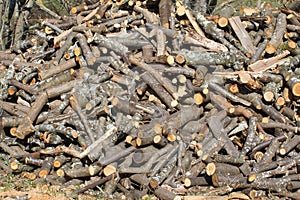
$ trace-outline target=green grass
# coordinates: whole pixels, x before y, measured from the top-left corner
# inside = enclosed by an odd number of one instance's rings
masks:
[[[19,175],[16,175],[12,173],[6,175],[1,176],[1,177],[0,181],[2,182],[1,189],[3,191],[8,191],[12,189],[19,190],[29,190],[36,186],[33,181],[28,179],[22,178],[21,179]]]

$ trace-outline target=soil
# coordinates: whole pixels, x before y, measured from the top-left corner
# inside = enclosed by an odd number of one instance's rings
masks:
[[[52,185],[51,186],[47,185],[43,185],[34,181],[21,177],[20,174],[11,174],[13,173],[6,174],[2,171],[0,171],[0,200],[55,200],[59,199],[60,200],[69,200],[74,198],[68,197],[72,192],[80,187],[79,185],[75,186],[71,186],[64,189],[60,189],[60,186]],[[80,194],[77,199],[80,200],[87,200],[102,199],[101,197],[97,197],[97,195],[89,194]]]
[[[31,190],[25,191],[27,190],[19,191],[13,189],[9,189],[9,191],[3,191],[3,188],[0,188],[0,199],[7,200],[58,200],[56,199],[63,200],[70,200],[74,198],[68,198],[64,192],[59,190],[59,186],[51,186],[50,188],[45,191],[43,191],[43,189],[38,187],[30,189]],[[79,195],[77,199],[80,200],[89,200],[100,199],[102,198],[94,196],[88,195]]]
[[[41,192],[39,188],[35,188],[33,189],[25,192],[12,190],[4,192],[0,192],[0,199],[10,200],[17,199],[22,199],[39,200],[43,199],[44,200],[52,200],[56,199],[65,200],[69,199],[67,198],[62,194],[54,195],[47,193]]]

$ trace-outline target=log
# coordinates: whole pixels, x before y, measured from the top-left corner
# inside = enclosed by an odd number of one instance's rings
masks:
[[[267,45],[265,51],[270,54],[272,54],[276,52],[277,48],[280,44],[282,41],[283,36],[285,31],[287,22],[286,21],[286,15],[284,13],[280,13],[278,16],[275,29],[273,35],[271,39]]]
[[[299,74],[300,52],[297,42],[299,38],[299,11],[296,3],[275,9],[270,4],[258,2],[257,8],[244,7],[237,11],[234,1],[219,3],[211,15],[207,6],[215,6],[216,1],[184,1],[88,0],[78,6],[77,1],[67,3],[70,8],[70,13],[56,13],[49,7],[33,8],[33,1],[26,2],[21,6],[16,6],[14,1],[0,5],[0,13],[8,13],[8,17],[1,18],[0,31],[0,70],[0,168],[6,173],[13,173],[20,181],[25,178],[42,184],[42,190],[47,191],[50,185],[57,184],[62,188],[80,185],[80,189],[72,192],[70,198],[80,198],[81,192],[91,193],[102,187],[101,194],[104,198],[119,199],[142,199],[147,198],[170,199],[209,199],[298,198],[300,157],[299,153]],[[23,186],[17,185],[21,191]],[[39,18],[41,23],[34,21]]]
[[[250,55],[251,56],[255,53],[255,49],[253,43],[252,45],[251,39],[247,32],[244,28],[240,19],[239,16],[237,16],[229,18],[229,22],[231,26],[235,32],[240,41],[242,45],[247,51]]]

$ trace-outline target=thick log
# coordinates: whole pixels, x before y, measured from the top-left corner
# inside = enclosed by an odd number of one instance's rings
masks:
[[[267,53],[272,54],[276,52],[277,48],[280,44],[282,41],[283,36],[286,29],[287,22],[286,21],[286,14],[282,13],[280,13],[277,18],[276,26],[273,34],[271,39],[267,45],[265,50],[266,50]]]

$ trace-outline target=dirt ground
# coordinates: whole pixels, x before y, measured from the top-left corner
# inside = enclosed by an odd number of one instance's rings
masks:
[[[58,200],[56,199],[63,200],[68,200],[73,198],[68,197],[68,194],[71,194],[76,188],[75,186],[64,189],[60,189],[60,186],[55,186],[53,185],[49,186],[45,185],[41,186],[42,185],[37,185],[28,180],[9,174],[6,175],[0,174],[0,200]],[[94,195],[82,194],[77,197],[78,200],[86,200],[103,199]]]
[[[13,190],[4,192],[0,192],[0,199],[11,200],[20,199],[41,200],[52,200],[56,199],[65,200],[69,199],[62,194],[54,195],[47,193],[40,192],[39,189],[33,189],[33,190],[26,192],[22,192]]]
[[[27,191],[18,191],[11,189],[9,191],[1,192],[1,187],[0,190],[0,200],[59,200],[69,200],[74,198],[69,198],[61,191],[56,191],[56,189],[51,188],[47,191],[43,191],[39,188],[32,188],[31,190]],[[98,198],[95,196],[83,195],[79,195],[77,199],[80,200],[88,200],[101,199],[100,197]]]

